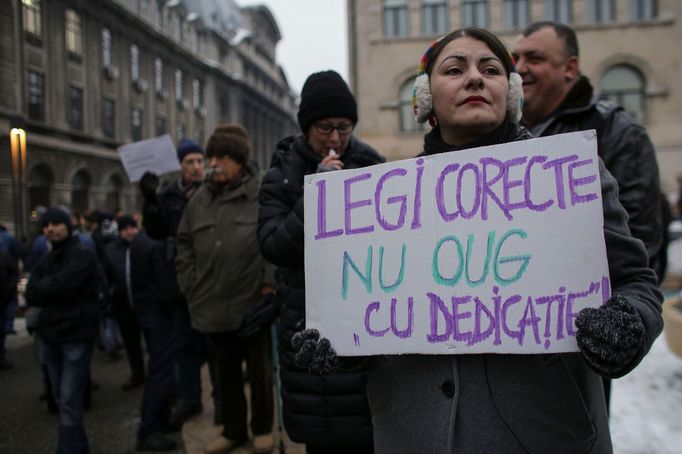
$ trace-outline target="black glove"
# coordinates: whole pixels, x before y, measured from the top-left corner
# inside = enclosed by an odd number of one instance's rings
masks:
[[[586,308],[581,311],[576,319],[576,326],[578,330],[576,336],[578,346],[585,360],[594,371],[607,378],[617,378],[622,370],[626,368],[637,355],[644,338],[645,328],[640,315],[623,295],[615,295],[599,308]]]
[[[338,366],[338,358],[335,351],[327,338],[320,338],[320,334],[318,330],[314,329],[306,329],[297,333],[292,337],[291,342],[292,348],[296,351],[295,358],[295,363],[299,368],[306,369],[319,374],[331,373],[337,370]]]
[[[153,173],[149,172],[145,172],[140,180],[139,185],[141,192],[146,202],[150,203],[155,204],[158,200],[156,192],[159,185],[159,180],[158,176]]]

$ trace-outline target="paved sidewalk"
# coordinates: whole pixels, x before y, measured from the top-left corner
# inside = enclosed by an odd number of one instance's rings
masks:
[[[211,441],[219,436],[221,432],[222,426],[215,426],[213,422],[213,403],[211,397],[211,384],[207,366],[202,367],[202,401],[204,410],[201,414],[196,416],[184,424],[182,430],[182,437],[184,448],[186,454],[203,454],[205,446]],[[305,450],[304,445],[297,444],[289,440],[284,432],[284,442],[286,454],[305,454]],[[273,428],[273,434],[275,437],[275,449],[273,453],[282,454],[279,450],[279,436],[277,432],[276,413]],[[251,442],[244,447],[231,452],[235,454],[252,454]],[[248,385],[246,385],[247,398],[248,396]]]

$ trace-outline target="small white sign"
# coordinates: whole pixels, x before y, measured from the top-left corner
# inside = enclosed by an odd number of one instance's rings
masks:
[[[160,176],[164,174],[180,170],[180,164],[178,160],[175,148],[169,134],[154,138],[135,142],[120,146],[117,150],[123,166],[128,176],[129,180],[133,183],[138,182],[144,173],[148,171]]]
[[[318,329],[342,356],[386,354],[537,353],[577,351],[574,321],[580,309],[602,305],[610,296],[609,274],[603,230],[603,215],[595,130],[422,157],[358,169],[308,175],[305,180],[305,235],[306,327]]]

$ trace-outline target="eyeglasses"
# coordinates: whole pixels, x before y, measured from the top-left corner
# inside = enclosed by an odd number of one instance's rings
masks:
[[[315,122],[314,126],[318,133],[325,135],[330,135],[334,130],[338,131],[339,135],[346,135],[350,133],[353,129],[355,125],[352,123],[348,123],[346,122],[335,125],[329,122]]]

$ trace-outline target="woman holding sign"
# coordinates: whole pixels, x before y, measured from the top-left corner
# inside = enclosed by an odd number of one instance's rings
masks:
[[[617,199],[617,184],[600,163],[605,238],[613,296],[599,309],[583,309],[576,318],[578,353],[513,355],[509,354],[420,355],[383,356],[377,359],[367,388],[374,427],[375,450],[379,453],[464,452],[511,453],[609,453],[612,449],[601,377],[620,378],[638,365],[662,329],[661,306],[662,297],[656,287],[656,276],[647,266],[647,254],[641,242],[632,238],[627,227],[625,212]],[[482,29],[468,28],[453,32],[433,44],[425,53],[415,85],[415,111],[419,122],[429,121],[433,128],[425,137],[423,156],[517,141],[532,138],[518,123],[521,115],[522,85],[510,55],[497,37]],[[335,369],[339,363],[327,339],[321,338],[316,330],[306,330],[293,337],[297,364],[320,373]]]

